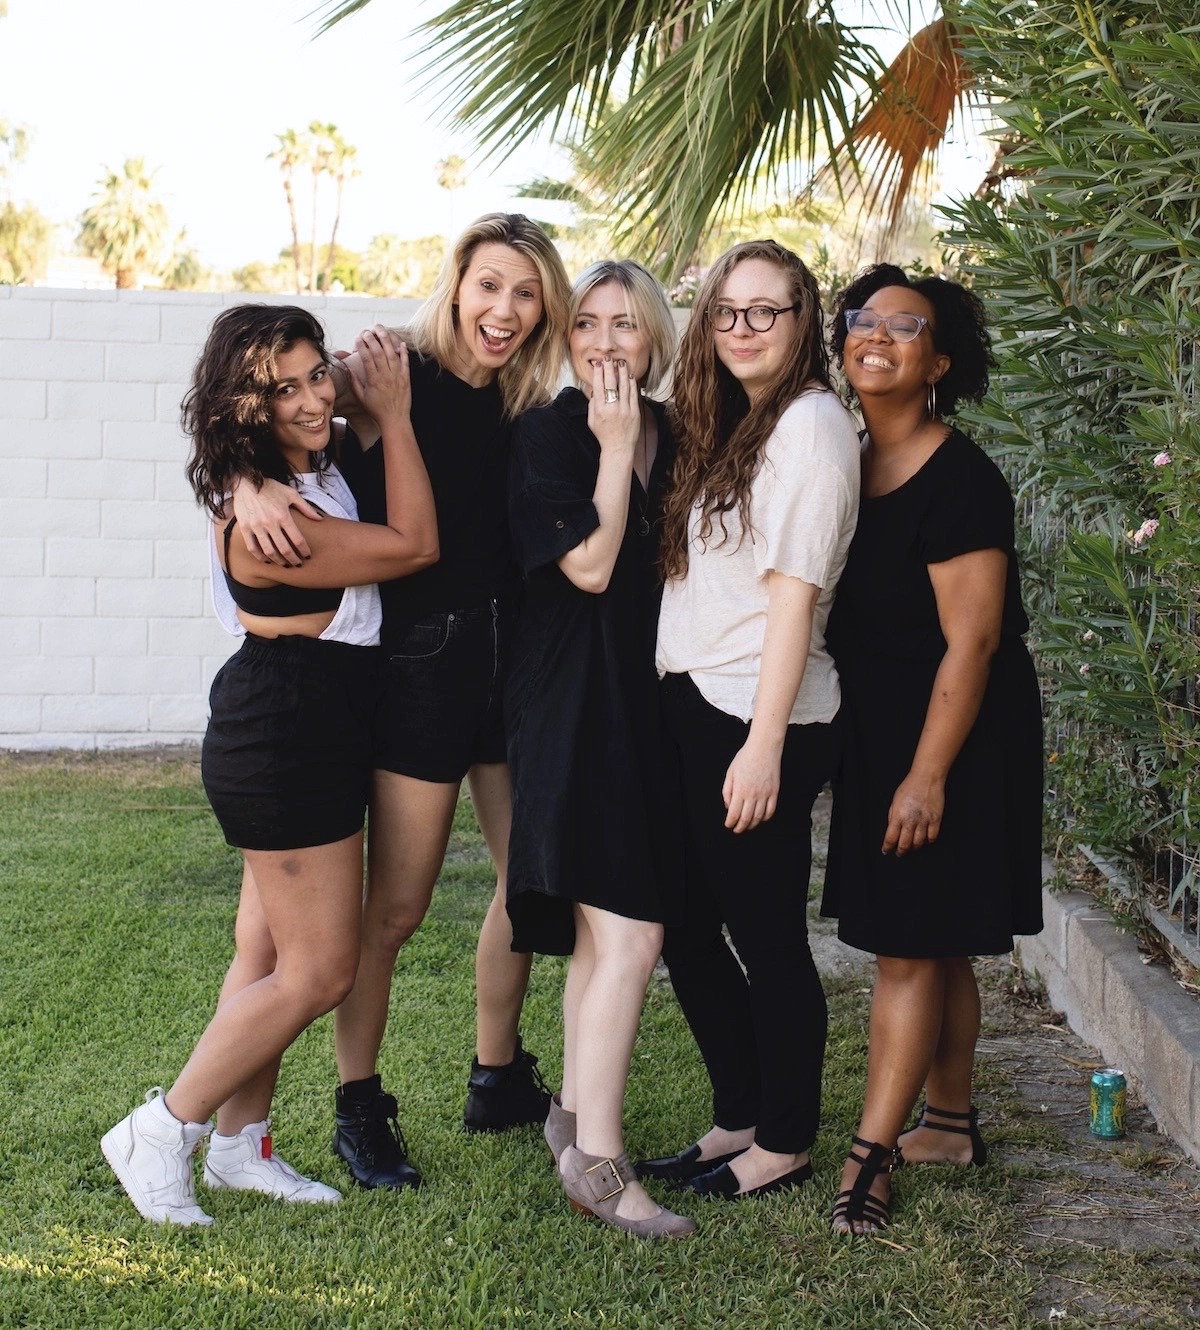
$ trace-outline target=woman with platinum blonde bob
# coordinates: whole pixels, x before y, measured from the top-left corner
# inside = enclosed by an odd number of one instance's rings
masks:
[[[837,675],[824,645],[824,627],[854,529],[858,501],[859,445],[853,420],[830,387],[817,285],[798,256],[769,239],[736,245],[712,264],[681,346],[673,391],[678,453],[664,512],[662,563],[666,578],[656,648],[665,725],[681,773],[686,864],[686,916],[665,934],[664,960],[713,1084],[713,1124],[693,1145],[675,1156],[641,1162],[638,1171],[712,1197],[747,1198],[797,1186],[812,1176],[808,1153],[817,1131],[827,1019],[825,997],[806,939],[811,808],[834,766],[833,725],[840,699]]]
[[[293,1202],[337,1202],[337,1190],[301,1175],[272,1151],[269,1112],[283,1052],[307,1025],[340,1002],[353,984],[359,956],[364,820],[371,771],[373,706],[378,676],[381,611],[376,581],[414,573],[438,558],[432,493],[410,424],[408,359],[381,327],[360,335],[352,378],[361,409],[381,434],[387,477],[383,525],[363,523],[336,463],[360,448],[354,430],[333,419],[334,391],[321,325],[297,306],[242,305],[223,312],[215,321],[184,404],[184,428],[193,441],[187,479],[212,518],[208,535],[214,604],[223,625],[243,643],[215,677],[200,765],[204,786],[227,841],[242,850],[244,865],[233,958],[210,1023],[169,1091],[151,1090],[145,1102],[103,1136],[102,1151],[141,1215],[151,1221],[198,1226],[213,1222],[195,1201],[192,1158],[215,1110],[218,1118],[203,1168],[208,1188],[253,1191]],[[234,539],[228,496],[237,479],[261,484],[265,476],[294,490],[325,516],[296,518],[311,552],[302,567],[262,568]]]
[[[561,1094],[551,1102],[545,1133],[573,1208],[645,1238],[682,1238],[695,1231],[691,1220],[662,1209],[638,1183],[622,1142],[622,1105],[642,1004],[662,943],[663,921],[677,913],[681,877],[671,833],[677,823],[666,780],[652,655],[658,599],[658,514],[672,452],[663,406],[642,395],[658,385],[669,366],[675,331],[662,289],[644,268],[628,260],[592,264],[573,285],[568,351],[576,382],[548,405],[525,413],[517,424],[510,501],[512,534],[527,586],[508,681],[509,757],[515,791],[507,895],[515,946],[571,956],[563,998],[564,1066]]]
[[[436,566],[382,585],[383,689],[377,717],[361,959],[354,988],[333,1019],[340,1086],[336,1092],[334,1148],[362,1187],[404,1188],[421,1182],[397,1123],[398,1102],[383,1088],[379,1063],[398,951],[424,919],[445,853],[463,777],[497,872],[497,887],[482,928],[476,958],[476,1056],[469,1075],[464,1128],[492,1132],[544,1120],[550,1099],[533,1058],[522,1046],[517,1029],[530,969],[530,956],[514,951],[504,904],[511,802],[502,713],[503,674],[519,581],[508,529],[507,486],[512,422],[519,412],[548,399],[557,384],[570,288],[559,256],[543,230],[523,215],[495,213],[476,219],[451,246],[433,292],[402,334],[412,349],[412,426],[433,487],[441,555]],[[301,546],[289,532],[291,494],[242,486],[235,497],[238,515],[262,552],[286,561]],[[379,514],[387,470],[375,449],[346,475],[366,518]]]

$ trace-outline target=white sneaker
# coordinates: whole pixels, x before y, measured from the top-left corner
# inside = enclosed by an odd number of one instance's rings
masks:
[[[238,1135],[226,1136],[213,1133],[204,1166],[204,1181],[211,1188],[253,1191],[291,1202],[334,1203],[343,1199],[340,1192],[318,1181],[301,1176],[288,1162],[273,1153],[270,1132],[270,1120],[247,1125]]]
[[[192,1157],[199,1143],[210,1129],[209,1124],[183,1123],[172,1116],[166,1106],[161,1087],[155,1087],[146,1094],[146,1102],[106,1133],[101,1142],[102,1152],[141,1216],[151,1221],[186,1226],[212,1224],[213,1219],[199,1208],[195,1198]]]

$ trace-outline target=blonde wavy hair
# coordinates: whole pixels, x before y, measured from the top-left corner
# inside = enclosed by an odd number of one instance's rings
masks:
[[[652,393],[661,383],[669,370],[676,343],[675,325],[663,287],[645,267],[633,260],[601,260],[590,265],[576,280],[572,287],[568,324],[573,328],[585,299],[596,288],[609,283],[619,286],[627,298],[628,306],[637,326],[647,337],[649,344],[649,365],[644,379],[639,386],[643,392]]]
[[[693,314],[681,340],[674,378],[671,419],[677,450],[664,507],[660,564],[665,579],[680,578],[688,571],[688,526],[694,506],[701,505],[700,537],[706,544],[720,525],[722,545],[729,535],[724,516],[737,508],[743,533],[751,529],[749,503],[751,483],[759,468],[765,444],[785,409],[806,389],[815,385],[831,389],[818,284],[797,254],[770,240],[754,240],[731,247],[712,264],[698,292]],[[791,303],[797,306],[794,317],[795,336],[787,360],[765,392],[752,404],[738,381],[717,358],[709,311],[734,267],[748,259],[762,259],[778,267],[788,278]]]
[[[570,286],[561,258],[549,237],[538,225],[522,214],[490,213],[477,218],[460,236],[447,254],[431,294],[419,308],[407,328],[398,331],[415,350],[435,358],[443,367],[453,365],[457,358],[457,294],[463,276],[479,246],[491,243],[506,245],[531,261],[541,278],[543,313],[533,332],[497,374],[506,415],[512,418],[531,406],[546,402],[557,388],[568,321]]]

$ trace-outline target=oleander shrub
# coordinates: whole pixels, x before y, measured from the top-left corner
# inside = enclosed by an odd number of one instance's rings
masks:
[[[948,241],[963,250],[963,268],[989,307],[998,362],[990,394],[969,423],[1005,468],[1018,494],[1032,633],[1046,692],[1050,830],[1062,843],[1082,841],[1133,864],[1146,884],[1168,861],[1166,887],[1177,900],[1196,880],[1188,877],[1200,837],[1190,795],[1200,798],[1197,601],[1200,596],[1200,434],[1197,351],[1200,334],[1200,14],[1194,0],[961,0],[954,8],[968,58],[1000,121],[998,164],[984,195],[950,207]]]

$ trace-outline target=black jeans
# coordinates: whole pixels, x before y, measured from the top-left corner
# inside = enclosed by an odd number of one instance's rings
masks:
[[[790,725],[782,755],[780,792],[774,816],[750,832],[736,834],[726,829],[722,787],[730,762],[746,740],[750,725],[709,705],[688,675],[667,675],[662,684],[663,715],[670,743],[679,764],[684,810],[686,909],[683,921],[667,928],[663,953],[678,1000],[696,1040],[712,1082],[714,1124],[732,1130],[756,1126],[755,1143],[775,1153],[800,1153],[813,1145],[818,1124],[827,1021],[826,999],[808,946],[806,908],[811,855],[811,810],[816,797],[833,771],[833,725]],[[722,927],[726,927],[738,955],[729,948]]]

